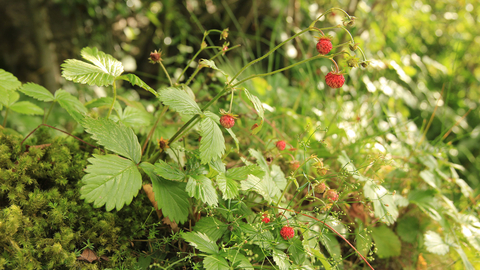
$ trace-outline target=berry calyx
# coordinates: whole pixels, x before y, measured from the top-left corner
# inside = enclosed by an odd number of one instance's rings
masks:
[[[332,88],[338,88],[342,87],[345,82],[345,78],[344,78],[343,74],[334,72],[329,72],[325,77],[326,84]]]
[[[155,50],[155,51],[150,53],[150,59],[149,57],[150,63],[160,63],[162,60],[161,55],[162,57],[162,52],[160,51]]]
[[[329,53],[333,47],[333,46],[330,40],[332,39],[326,36],[321,36],[323,37],[320,37],[316,46],[317,51],[321,54],[324,55]]]
[[[328,190],[325,194],[324,197],[332,202],[334,202],[338,201],[339,196],[337,192],[335,191],[337,190],[332,189]]]
[[[324,193],[326,189],[326,187],[325,183],[319,183],[321,184],[317,184],[314,188],[315,192],[318,193]]]
[[[284,140],[280,140],[276,142],[276,145],[277,149],[281,151],[285,149],[286,145],[286,142]]]
[[[293,228],[287,225],[283,227],[280,232],[281,236],[286,240],[288,240],[294,237],[295,233]]]

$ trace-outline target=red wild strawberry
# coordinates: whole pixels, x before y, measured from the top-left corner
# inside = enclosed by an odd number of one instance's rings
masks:
[[[235,117],[231,114],[226,114],[222,116],[220,120],[221,125],[225,128],[228,129],[233,127],[235,123]]]
[[[293,238],[295,233],[293,228],[287,225],[283,227],[280,232],[281,236],[286,240]]]
[[[337,192],[335,191],[337,190],[332,189],[328,190],[325,194],[324,197],[332,202],[334,202],[338,201],[339,196]]]
[[[325,36],[321,36],[323,37],[320,37],[316,47],[317,50],[320,54],[325,55],[329,53],[333,47],[329,37]]]
[[[345,81],[345,80],[344,76],[340,73],[329,72],[325,77],[326,84],[332,88],[338,88],[342,87]]]
[[[264,217],[262,220],[262,222],[267,223],[271,222],[270,221],[270,218],[268,217]]]
[[[276,142],[276,145],[277,149],[281,151],[285,149],[286,145],[286,142],[284,140],[280,140]]]

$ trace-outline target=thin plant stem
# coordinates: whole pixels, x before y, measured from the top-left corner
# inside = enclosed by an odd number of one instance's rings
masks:
[[[54,106],[55,102],[51,102],[53,103],[51,104],[49,109],[46,115],[44,116],[43,123],[47,123],[45,122],[47,121],[50,114]]]
[[[159,63],[167,77],[169,81],[171,86],[173,86],[173,83],[166,69],[161,61],[159,61]]]
[[[7,106],[4,119],[3,123],[3,127],[6,127],[7,117],[9,112],[9,108]]]
[[[115,103],[117,94],[116,91],[116,87],[115,80],[112,85],[113,87],[113,100],[108,112],[107,119],[110,117],[111,113]]]
[[[333,11],[334,10],[338,10],[342,12],[350,19],[351,19],[350,15],[345,11],[343,9],[337,8],[332,8],[328,10],[322,14],[314,21],[312,23],[310,26],[311,27],[313,27],[317,21],[318,22],[320,19],[320,18]]]

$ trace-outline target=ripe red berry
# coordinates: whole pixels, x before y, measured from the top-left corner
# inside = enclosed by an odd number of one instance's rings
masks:
[[[232,115],[226,114],[222,116],[220,120],[221,125],[225,128],[228,129],[233,127],[235,123],[235,119]]]
[[[265,216],[262,220],[262,222],[267,223],[269,223],[270,222],[270,218],[266,217]]]
[[[321,54],[324,55],[329,53],[333,47],[329,37],[323,36],[321,37],[320,37],[318,42],[316,46],[317,51]]]
[[[281,236],[286,240],[293,238],[295,233],[293,228],[287,225],[283,227],[280,232]]]
[[[337,190],[331,189],[327,191],[324,196],[326,196],[324,197],[332,202],[334,202],[338,201],[339,196],[337,192],[335,191]]]
[[[286,142],[284,140],[280,140],[276,142],[276,145],[277,149],[281,151],[285,149],[286,145]]]
[[[325,77],[326,84],[332,88],[338,88],[342,87],[345,81],[345,79],[343,75],[342,74],[338,74],[333,72],[329,72]]]

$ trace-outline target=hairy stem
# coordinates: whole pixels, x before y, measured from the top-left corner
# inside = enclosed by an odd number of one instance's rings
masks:
[[[116,91],[116,85],[114,80],[112,87],[113,85],[113,100],[108,112],[107,119],[110,117],[111,113],[115,103],[117,94]]]

